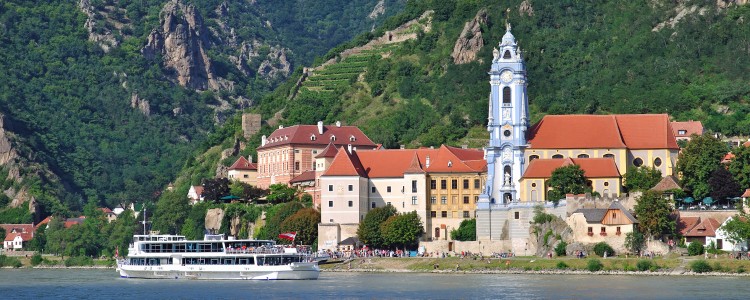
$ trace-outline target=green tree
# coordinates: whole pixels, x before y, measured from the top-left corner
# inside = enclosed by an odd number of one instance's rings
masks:
[[[391,217],[397,214],[396,208],[391,205],[387,205],[383,207],[378,207],[371,210],[366,214],[363,220],[358,226],[357,233],[358,238],[366,245],[372,248],[379,248],[385,246],[384,240],[381,234],[381,224]]]
[[[635,254],[640,253],[643,248],[644,250],[645,244],[645,237],[641,233],[637,231],[633,231],[626,234],[624,247],[625,246],[631,253]]]
[[[270,191],[267,198],[270,203],[278,203],[287,202],[295,199],[298,191],[296,188],[291,187],[286,184],[274,184],[270,186]]]
[[[642,191],[647,190],[653,187],[658,184],[662,177],[661,171],[655,168],[643,166],[642,167],[630,168],[627,171],[624,179],[626,188],[631,191]]]
[[[81,243],[78,252],[73,255],[80,254],[96,257],[99,256],[106,242],[106,234],[105,228],[108,223],[104,214],[97,206],[94,202],[89,202],[84,208],[84,212],[85,218],[81,224],[74,226],[74,229],[80,233],[79,237],[71,246]]]
[[[230,194],[229,181],[227,178],[217,178],[213,179],[205,179],[201,182],[204,189],[203,194],[202,194],[206,201],[216,202],[221,200],[219,199]]]
[[[722,228],[726,232],[727,240],[735,244],[739,244],[746,241],[750,240],[750,216],[743,212],[740,215],[732,217],[726,222]]]
[[[742,187],[746,188],[750,188],[750,146],[742,146],[732,149],[732,154],[735,156],[729,164],[729,171],[733,176],[737,183]]]
[[[111,228],[107,243],[108,250],[113,255],[117,249],[120,257],[124,257],[128,255],[128,246],[131,241],[132,243],[133,236],[138,228],[138,224],[132,210],[124,210],[118,217],[118,218],[111,223]]]
[[[455,240],[462,241],[476,241],[476,219],[471,219],[469,220],[463,220],[460,224],[459,228],[451,230],[451,238]]]
[[[160,200],[158,201],[152,218],[153,224],[153,229],[158,230],[163,233],[168,234],[175,234],[181,231],[183,224],[188,216],[190,209],[189,201],[185,195],[174,191],[169,191],[164,193]]]
[[[190,208],[188,216],[183,225],[181,229],[181,234],[185,236],[188,239],[202,239],[205,232],[205,217],[210,204],[206,202],[202,202],[194,205]]]
[[[552,189],[549,193],[551,201],[556,205],[558,204],[559,200],[565,198],[566,194],[581,194],[586,192],[587,182],[584,172],[578,165],[569,165],[561,167],[554,170],[549,181],[549,185]]]
[[[711,192],[710,195],[713,199],[718,201],[740,196],[742,194],[742,190],[729,171],[723,167],[719,167],[711,175],[708,182],[711,188]]]
[[[236,180],[235,180],[230,183],[229,187],[230,191],[230,194],[241,198],[248,201],[256,200],[261,197],[268,194],[268,191],[263,189],[258,188],[246,183]]]
[[[64,255],[64,251],[66,244],[66,233],[64,225],[62,218],[58,217],[53,217],[48,224],[46,231],[47,238],[46,241],[46,247],[47,252],[52,254],[59,255]]]
[[[380,229],[383,240],[386,245],[394,248],[413,249],[417,246],[420,238],[424,233],[423,223],[416,211],[411,211],[413,212],[402,214],[398,214],[390,217],[380,225]]]
[[[312,208],[303,208],[295,213],[295,214],[289,217],[281,223],[281,232],[296,232],[297,234],[295,240],[295,244],[310,245],[318,238],[318,224],[321,216],[319,212]]]
[[[672,209],[669,201],[665,200],[659,192],[651,191],[646,191],[637,199],[637,203],[634,208],[636,216],[639,222],[638,227],[643,234],[648,237],[658,237],[663,234],[674,233],[676,228],[676,222],[671,215]]]
[[[705,134],[701,136],[694,136],[680,152],[677,164],[677,169],[682,175],[682,182],[684,188],[691,190],[696,199],[700,199],[709,195],[711,189],[708,183],[710,176],[716,169],[720,167],[720,161],[726,154],[728,150],[726,144],[709,134]]]
[[[257,233],[259,239],[274,240],[280,243],[288,243],[288,241],[278,238],[278,236],[281,232],[281,224],[288,218],[293,215],[298,211],[305,207],[299,202],[293,201],[276,205],[266,211],[266,223]]]

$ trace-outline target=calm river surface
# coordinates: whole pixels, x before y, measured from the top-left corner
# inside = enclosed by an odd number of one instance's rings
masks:
[[[414,298],[433,299],[612,299],[750,299],[750,277],[669,277],[586,275],[477,275],[446,274],[322,273],[318,281],[217,281],[121,279],[114,270],[58,270],[0,269],[0,294],[2,299],[41,299],[45,298],[66,299],[215,299],[246,299],[273,298],[316,299],[325,298],[410,299]]]

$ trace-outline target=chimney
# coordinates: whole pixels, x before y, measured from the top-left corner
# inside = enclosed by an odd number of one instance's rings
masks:
[[[429,149],[434,149],[434,146],[430,146]]]
[[[336,127],[341,127],[341,122],[340,121],[336,121],[335,123]]]
[[[430,164],[430,156],[428,155],[426,156],[426,160],[425,167],[428,168],[429,168]]]
[[[323,133],[323,121],[318,121],[317,123],[318,133],[322,135]]]
[[[468,147],[468,145],[464,144],[462,144],[461,147],[463,149],[467,149]]]
[[[405,149],[405,145],[401,144],[400,147],[400,149]]]
[[[267,142],[267,138],[264,134],[261,138],[261,146],[265,146],[265,145]]]
[[[248,155],[247,159],[249,163],[253,163],[253,160],[252,155]]]
[[[348,153],[351,154],[352,152],[352,146],[353,145],[349,144],[347,146]]]
[[[279,125],[278,129],[282,129],[285,127],[283,125]]]

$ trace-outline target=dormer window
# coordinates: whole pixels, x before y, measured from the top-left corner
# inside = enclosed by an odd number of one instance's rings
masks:
[[[687,133],[687,131],[685,130],[678,130],[678,134],[681,135],[686,135]]]
[[[448,163],[448,167],[452,167],[452,161],[449,160]]]
[[[331,141],[335,141],[336,139],[336,138],[333,134],[330,138]]]
[[[353,142],[356,141],[356,138],[352,135],[349,140],[351,141],[349,142]]]
[[[316,139],[316,137],[314,134],[310,136],[310,140],[313,141],[317,140]]]

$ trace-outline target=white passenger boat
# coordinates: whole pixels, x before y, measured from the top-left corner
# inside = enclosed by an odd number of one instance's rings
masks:
[[[223,235],[206,235],[203,240],[186,240],[184,236],[172,235],[135,235],[133,244],[129,247],[127,257],[118,261],[117,270],[122,278],[177,279],[205,279],[228,280],[232,279],[257,280],[284,280],[317,279],[319,275],[319,266],[311,256],[301,253],[297,249],[280,246],[269,240],[245,240],[225,239]]]

